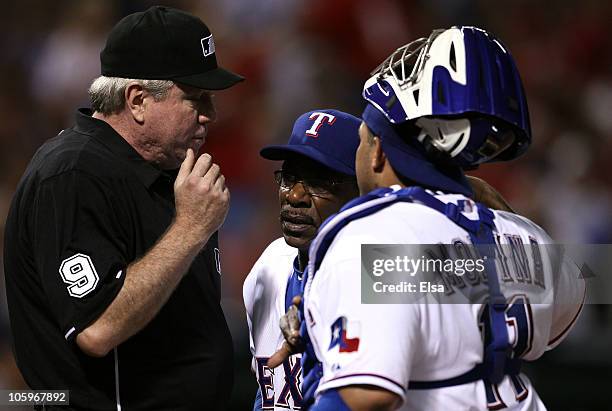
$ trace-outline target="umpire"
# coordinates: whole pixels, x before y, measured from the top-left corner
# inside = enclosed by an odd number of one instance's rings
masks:
[[[101,77],[95,79],[89,90],[93,110],[77,110],[75,125],[44,144],[35,154],[18,187],[7,220],[5,238],[5,270],[7,295],[17,364],[30,388],[39,390],[70,389],[70,410],[181,410],[222,409],[228,401],[232,385],[232,342],[220,304],[220,270],[217,231],[225,219],[230,196],[219,168],[207,153],[195,158],[216,115],[210,90],[227,89],[243,78],[217,66],[213,36],[205,24],[196,17],[172,8],[157,7],[127,16],[114,27],[101,54]]]

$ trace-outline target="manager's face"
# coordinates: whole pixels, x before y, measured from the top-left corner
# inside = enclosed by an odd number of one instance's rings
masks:
[[[354,176],[351,176],[336,172],[311,159],[301,156],[297,156],[284,161],[282,168],[277,174],[277,181],[279,185],[280,218],[282,233],[288,245],[303,250],[307,250],[319,227],[326,218],[335,213],[348,201],[358,195]]]

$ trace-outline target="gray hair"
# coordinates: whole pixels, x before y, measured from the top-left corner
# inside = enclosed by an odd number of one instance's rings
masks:
[[[88,92],[93,110],[103,114],[108,115],[120,112],[125,107],[125,89],[131,83],[135,82],[139,84],[148,92],[152,95],[155,101],[163,100],[166,96],[169,90],[175,83],[170,80],[147,80],[100,76],[93,80]]]

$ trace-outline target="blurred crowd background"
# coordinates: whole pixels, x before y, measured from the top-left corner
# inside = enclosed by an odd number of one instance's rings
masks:
[[[259,158],[258,151],[265,144],[285,142],[297,115],[315,108],[337,108],[359,115],[362,109],[361,88],[370,71],[394,49],[415,38],[427,35],[432,29],[458,24],[475,24],[496,33],[512,51],[522,75],[530,108],[534,141],[530,151],[516,162],[483,167],[473,173],[492,183],[516,209],[545,228],[560,243],[612,243],[612,39],[607,28],[612,20],[612,2],[601,0],[512,1],[462,0],[183,0],[162,3],[187,10],[203,18],[215,35],[217,57],[222,65],[246,76],[247,81],[216,96],[220,116],[211,131],[205,148],[221,166],[232,193],[231,211],[221,232],[224,307],[236,346],[236,380],[231,409],[250,409],[256,386],[249,369],[248,337],[241,293],[243,280],[266,245],[279,236],[277,195],[271,172],[280,165]],[[88,104],[86,89],[99,72],[99,52],[112,25],[124,15],[158,3],[149,1],[52,0],[20,0],[4,6],[0,18],[0,220],[3,225],[12,194],[32,154],[42,143],[73,123],[74,109]],[[527,369],[545,403],[552,409],[590,410],[609,409],[609,401],[604,401],[612,376],[612,310],[610,305],[589,305],[569,338],[558,348]],[[0,280],[0,389],[25,387],[12,357],[4,284]]]

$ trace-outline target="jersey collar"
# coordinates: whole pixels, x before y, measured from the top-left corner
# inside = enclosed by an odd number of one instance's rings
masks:
[[[299,256],[296,256],[293,262],[293,269],[296,276],[299,281],[302,281],[303,277],[303,272],[299,270]]]
[[[113,152],[116,156],[127,161],[133,171],[146,187],[150,188],[157,179],[166,173],[149,163],[119,134],[106,122],[92,117],[92,112],[90,109],[82,108],[77,110],[75,130],[80,133],[85,134],[90,136]]]

